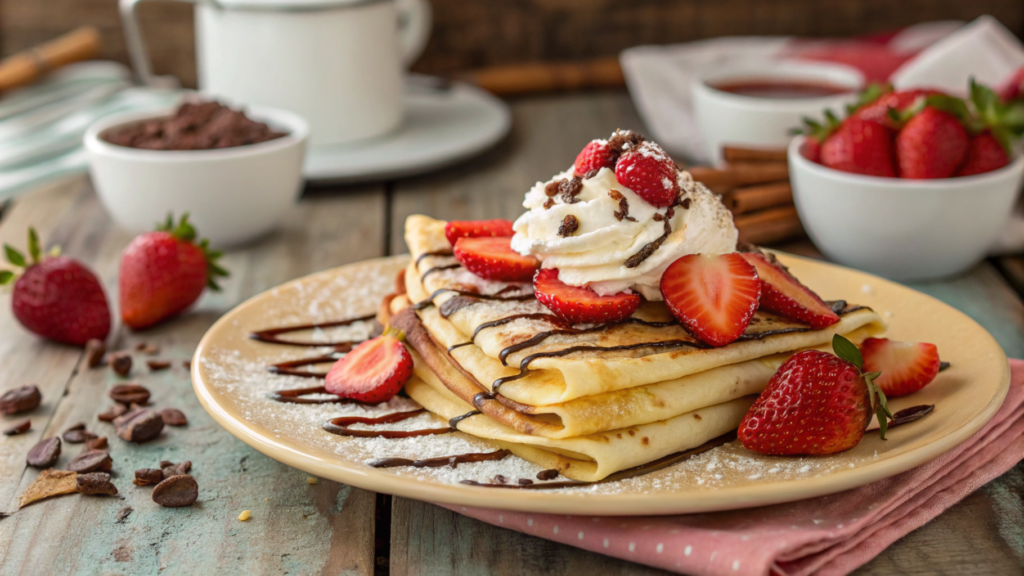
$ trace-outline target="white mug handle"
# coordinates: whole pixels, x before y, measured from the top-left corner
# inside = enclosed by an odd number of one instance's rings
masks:
[[[135,9],[137,5],[144,0],[119,0],[119,9],[130,59],[136,75],[142,86],[152,86],[166,84],[166,79],[163,83],[153,75],[148,55]],[[195,4],[202,3],[202,0],[178,0]]]
[[[403,67],[408,68],[417,60],[425,48],[432,29],[432,9],[428,0],[396,0],[396,5],[399,17],[399,45]]]

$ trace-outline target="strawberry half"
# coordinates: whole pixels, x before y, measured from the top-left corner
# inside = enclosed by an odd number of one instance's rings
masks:
[[[606,167],[613,169],[617,153],[610,148],[607,141],[603,140],[593,140],[585,146],[583,150],[579,153],[574,162],[574,167],[576,175],[583,177],[591,171]]]
[[[571,323],[605,323],[618,322],[630,317],[639,308],[640,298],[637,294],[625,293],[603,296],[586,287],[576,287],[568,285],[558,279],[558,269],[543,269],[538,271],[534,278],[534,289],[538,301],[557,315]]]
[[[390,328],[382,335],[359,344],[333,365],[325,377],[325,387],[327,392],[362,403],[375,404],[388,401],[401,389],[411,376],[413,371],[413,360],[402,341],[404,337],[403,333],[396,329]]]
[[[678,198],[677,171],[676,165],[658,145],[649,141],[645,141],[621,155],[615,164],[615,174],[617,182],[629,188],[650,204],[659,207],[671,206]]]
[[[454,256],[467,270],[484,279],[509,282],[529,282],[540,265],[540,261],[531,256],[523,256],[511,249],[511,237],[465,237],[457,240],[453,250]]]
[[[454,245],[459,238],[468,237],[510,237],[514,235],[513,227],[513,222],[502,219],[491,219],[493,220],[471,221],[451,221],[446,224],[445,229],[445,235],[450,244]]]
[[[760,308],[808,324],[817,330],[839,322],[840,318],[820,297],[800,282],[772,256],[757,252],[742,253],[743,258],[755,268],[761,285]]]
[[[759,453],[779,456],[796,455],[825,455],[849,450],[860,442],[873,414],[878,414],[883,440],[892,414],[887,409],[885,396],[872,381],[878,374],[861,372],[862,360],[856,346],[837,334],[832,341],[836,355],[814,350],[799,352],[784,363],[772,378],[765,390],[754,403],[739,425],[738,436],[745,448]]]
[[[673,262],[665,271],[660,282],[660,290],[665,302],[675,317],[698,339],[714,346],[722,346],[738,339],[745,332],[758,305],[762,287],[755,268],[738,253],[718,256],[700,255],[687,255]]]
[[[928,343],[911,343],[875,338],[868,338],[860,345],[865,370],[873,372],[877,371],[882,373],[875,381],[887,396],[902,396],[918,391],[934,380],[940,369],[940,360],[936,345]]]

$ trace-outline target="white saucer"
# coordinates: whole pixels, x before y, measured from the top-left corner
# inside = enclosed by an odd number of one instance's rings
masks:
[[[511,128],[511,112],[503,101],[478,88],[464,83],[454,82],[449,87],[433,88],[418,82],[408,84],[406,116],[402,125],[393,133],[371,140],[350,144],[314,147],[308,151],[303,174],[312,183],[346,183],[402,177],[426,172],[458,162],[486,149],[500,140]]]

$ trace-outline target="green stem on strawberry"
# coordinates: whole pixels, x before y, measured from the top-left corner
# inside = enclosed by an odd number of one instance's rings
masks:
[[[23,253],[8,244],[4,244],[4,250],[7,261],[14,266],[18,268],[25,269],[40,262],[43,256],[38,236],[33,227],[28,228],[28,248],[29,256],[28,260]],[[9,284],[18,278],[19,274],[10,270],[2,270],[0,273],[0,286]],[[50,252],[45,255],[55,257],[60,255],[60,246],[55,246]]]
[[[880,376],[880,372],[863,373],[863,358],[859,349],[851,341],[839,334],[835,334],[832,343],[833,350],[838,357],[852,364],[860,371],[867,387],[872,409],[879,421],[881,439],[886,440],[885,435],[888,429],[889,421],[893,416],[887,405],[887,399],[884,393],[874,381]]]
[[[159,231],[166,232],[178,239],[187,242],[196,244],[204,254],[207,264],[207,288],[214,291],[220,291],[220,287],[217,281],[217,277],[229,277],[229,272],[219,265],[218,260],[223,256],[223,252],[210,249],[208,239],[203,239],[196,243],[195,241],[197,234],[195,229],[188,220],[190,214],[186,212],[182,216],[180,221],[175,225],[173,215],[169,213],[166,220],[155,228]]]

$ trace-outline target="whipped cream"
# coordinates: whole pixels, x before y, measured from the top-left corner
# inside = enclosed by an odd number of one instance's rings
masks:
[[[572,168],[545,182],[539,182],[526,194],[523,206],[529,210],[515,221],[511,248],[521,254],[535,256],[542,260],[542,268],[559,268],[559,279],[569,285],[586,286],[603,296],[633,289],[649,300],[662,300],[659,285],[664,270],[679,257],[691,254],[721,254],[735,252],[737,242],[737,232],[731,216],[718,197],[684,171],[679,172],[678,179],[682,204],[670,209],[655,207],[618,182],[612,169],[603,168],[591,178],[584,180],[574,203],[566,203],[561,194],[549,198],[544,190],[550,182],[573,178],[574,172]],[[668,221],[671,231],[656,250],[634,267],[625,265],[647,246],[665,235],[665,214],[675,212]],[[564,219],[570,215],[576,218],[578,226],[572,234],[564,237],[558,234]],[[628,208],[628,217],[622,213],[620,197]]]

